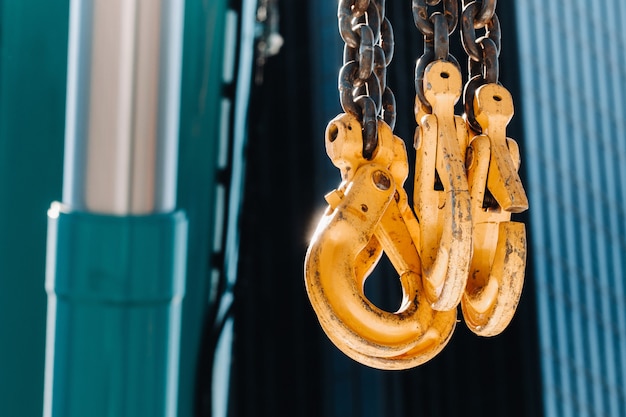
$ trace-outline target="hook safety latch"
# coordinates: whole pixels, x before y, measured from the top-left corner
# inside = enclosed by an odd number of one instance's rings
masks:
[[[510,221],[512,213],[527,210],[528,201],[518,174],[520,159],[519,148],[514,140],[506,137],[506,127],[513,115],[513,103],[509,92],[502,86],[495,84],[486,84],[477,89],[474,100],[475,115],[483,130],[483,134],[475,136],[470,143],[467,156],[468,176],[472,205],[472,216],[474,228],[474,250],[466,290],[461,302],[462,311],[467,326],[475,333],[482,336],[493,336],[502,332],[512,320],[522,291],[526,261],[526,235],[524,223]]]
[[[464,292],[469,271],[472,247],[472,224],[470,198],[465,168],[465,153],[468,141],[467,129],[462,118],[454,115],[454,107],[461,95],[462,83],[460,70],[451,62],[440,60],[430,63],[425,69],[423,83],[425,96],[432,108],[432,113],[421,115],[416,132],[416,159],[414,208],[418,219],[421,232],[420,249],[424,287],[428,301],[434,309],[444,311],[456,308]]]
[[[431,359],[442,350],[449,340],[456,324],[456,310],[441,312],[432,309],[422,290],[421,265],[413,234],[419,233],[417,222],[408,205],[406,194],[402,186],[408,174],[408,163],[404,142],[393,134],[390,127],[384,121],[378,121],[378,145],[370,161],[362,156],[362,132],[360,122],[351,114],[342,114],[330,122],[326,131],[327,154],[342,173],[342,182],[338,188],[326,196],[329,206],[319,222],[306,254],[305,265],[305,282],[308,295],[321,326],[331,341],[348,356],[365,365],[380,369],[405,369],[417,366]],[[384,251],[398,273],[403,295],[401,306],[395,313],[380,309],[368,300],[364,293],[365,281],[377,264]]]

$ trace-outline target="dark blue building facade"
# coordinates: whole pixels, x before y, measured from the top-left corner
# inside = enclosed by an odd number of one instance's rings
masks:
[[[523,161],[527,175],[527,188],[530,200],[530,241],[535,275],[544,406],[546,416],[626,416],[626,268],[625,210],[626,184],[626,62],[623,52],[626,44],[623,22],[626,17],[626,5],[620,0],[601,2],[531,0],[516,3],[518,30],[524,136]]]

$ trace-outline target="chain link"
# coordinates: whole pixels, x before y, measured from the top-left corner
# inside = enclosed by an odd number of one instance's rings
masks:
[[[343,65],[339,74],[340,103],[344,111],[357,117],[363,126],[363,155],[370,160],[378,144],[377,131],[377,120],[383,119],[394,129],[396,117],[396,103],[394,94],[386,82],[387,68],[393,58],[394,48],[394,36],[391,24],[385,15],[385,0],[338,0],[338,21],[339,31],[344,43]],[[498,83],[501,40],[500,24],[495,11],[498,0],[412,0],[412,11],[415,25],[424,37],[424,52],[417,61],[415,69],[415,87],[417,99],[424,110],[431,113],[432,107],[425,97],[423,83],[425,69],[433,61],[446,60],[461,68],[455,57],[450,54],[450,37],[460,25],[461,43],[468,56],[468,76],[463,95],[464,109],[469,126],[478,133],[482,131],[474,115],[473,98],[477,88],[488,83]],[[463,9],[459,14],[460,3]]]
[[[464,89],[463,99],[465,113],[470,127],[478,132],[482,131],[474,116],[473,101],[474,94],[479,87],[487,83],[498,83],[499,71],[498,57],[500,53],[501,43],[500,23],[495,12],[497,0],[462,0],[462,8],[460,29],[462,45],[468,56],[468,80]],[[415,25],[424,37],[424,52],[417,61],[415,71],[415,87],[417,99],[425,112],[432,112],[432,107],[425,97],[423,84],[424,72],[427,66],[435,60],[446,60],[454,63],[460,68],[457,61],[449,52],[449,38],[453,33],[459,22],[459,0],[412,0],[412,11]],[[481,37],[476,33],[481,30],[485,32]],[[439,6],[439,10],[435,10],[434,6]]]
[[[417,61],[415,71],[415,88],[417,99],[425,110],[430,113],[433,109],[424,94],[423,80],[425,68],[432,62],[436,60],[445,60],[453,63],[460,68],[456,58],[449,51],[449,38],[454,32],[458,24],[459,10],[459,5],[458,0],[412,0],[412,7],[413,17],[415,25],[422,34],[424,38],[424,51],[421,57]],[[441,10],[429,13],[428,9],[441,4]]]
[[[475,92],[481,86],[488,83],[498,83],[499,75],[499,64],[498,60],[501,46],[501,35],[500,24],[495,11],[497,0],[491,0],[473,1],[469,2],[464,0],[461,21],[461,38],[463,47],[468,56],[468,62],[469,74],[463,95],[464,109],[468,125],[477,133],[481,133],[482,129],[475,117],[473,103]],[[484,30],[483,36],[478,36],[476,30]]]
[[[385,15],[385,0],[340,0],[338,6],[338,21],[339,31],[344,43],[343,65],[339,73],[340,102],[344,111],[358,118],[363,128],[363,156],[370,160],[378,144],[377,122],[380,117],[393,129],[395,125],[396,115],[396,105],[394,93],[387,85],[386,79],[387,67],[391,62],[394,51],[394,37],[392,25]]]
[[[468,4],[475,3],[479,4],[481,7],[474,20],[474,29],[481,29],[486,26],[495,14],[496,4],[497,6],[497,0],[483,0],[479,2],[472,0],[463,0],[463,8],[465,8]]]

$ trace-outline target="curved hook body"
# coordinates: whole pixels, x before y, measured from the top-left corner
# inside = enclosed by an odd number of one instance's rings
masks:
[[[465,170],[465,151],[467,144],[467,132],[461,119],[454,115],[454,105],[461,94],[461,74],[453,64],[443,61],[435,61],[427,67],[424,76],[424,90],[434,112],[422,117],[416,136],[415,211],[419,220],[420,230],[420,252],[422,264],[424,287],[428,299],[434,309],[443,311],[453,309],[458,305],[466,285],[472,248],[472,225],[469,190]]]
[[[369,164],[358,169],[348,187],[339,205],[335,208],[329,208],[329,212],[322,218],[314,235],[305,259],[307,290],[319,319],[323,322],[326,328],[331,327],[339,321],[341,329],[351,329],[356,337],[366,339],[371,345],[381,345],[376,350],[391,346],[398,348],[402,345],[409,345],[421,331],[418,323],[401,323],[397,316],[381,311],[371,304],[363,295],[363,289],[358,287],[355,272],[355,261],[371,240],[378,223],[393,198],[395,187],[392,186],[391,177],[386,169],[375,164]],[[387,180],[386,189],[376,185],[376,176],[386,176]],[[354,348],[363,348],[355,343]]]
[[[400,278],[406,296],[401,307],[396,313],[386,312],[373,305],[364,295],[363,284],[372,264],[380,255],[378,239],[374,234],[377,224],[392,203],[394,188],[381,189],[376,184],[376,176],[386,173],[379,165],[369,164],[359,168],[337,207],[328,211],[319,224],[305,257],[305,277],[307,292],[322,327],[333,342],[349,356],[367,365],[384,369],[401,369],[418,365],[427,361],[441,351],[451,336],[456,321],[456,312],[435,312],[420,298],[421,286],[419,274],[413,271],[404,271]],[[415,258],[406,260],[406,265],[420,265],[416,254]],[[388,218],[384,223],[394,222],[394,218]],[[395,233],[379,232],[388,236]]]
[[[406,205],[406,195],[401,185],[409,170],[403,142],[394,136],[387,125],[380,121],[380,146],[371,162],[363,159],[361,155],[360,127],[355,118],[349,115],[341,115],[329,124],[327,131],[327,148],[333,162],[341,169],[344,180],[338,189],[326,196],[330,206],[322,218],[307,251],[305,262],[305,281],[308,295],[322,328],[337,347],[350,357],[366,365],[381,369],[405,369],[424,363],[440,352],[449,340],[456,322],[456,311],[434,312],[423,297],[419,258],[408,226],[404,223],[404,216],[410,215],[402,205]],[[363,288],[364,282],[382,254],[383,248],[399,274],[404,296],[400,309],[393,313],[380,310],[365,297]],[[397,156],[404,151],[404,160]]]
[[[466,291],[461,301],[462,312],[467,326],[476,334],[482,336],[494,336],[501,333],[510,323],[514,315],[522,292],[526,259],[526,241],[525,224],[517,222],[488,223],[478,223],[475,227],[475,245],[470,274]]]

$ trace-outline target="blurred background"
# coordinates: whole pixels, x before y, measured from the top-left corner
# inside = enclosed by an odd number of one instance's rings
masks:
[[[360,365],[339,352],[320,328],[304,290],[303,263],[308,240],[325,203],[323,196],[338,185],[341,177],[324,152],[324,128],[341,111],[337,86],[343,44],[337,28],[337,1],[239,0],[185,0],[178,139],[177,207],[187,215],[186,287],[181,316],[177,416],[204,416],[429,416],[626,416],[626,240],[625,235],[626,163],[626,33],[622,29],[626,8],[622,1],[498,1],[496,12],[502,27],[500,81],[513,95],[516,111],[507,134],[518,141],[522,154],[521,173],[531,208],[515,218],[526,223],[529,255],[523,294],[512,324],[499,336],[480,339],[460,322],[444,352],[420,367],[404,371],[379,371]],[[42,415],[46,340],[46,213],[52,202],[62,201],[70,0],[0,0],[0,376],[0,416],[30,417]],[[423,49],[422,36],[414,25],[408,1],[387,0],[387,15],[394,28],[396,50],[388,71],[388,84],[396,95],[398,115],[395,133],[404,139],[411,155],[414,126],[414,66]],[[370,283],[373,296],[392,306],[398,290],[393,277]],[[452,37],[452,53],[465,66],[458,31]]]

